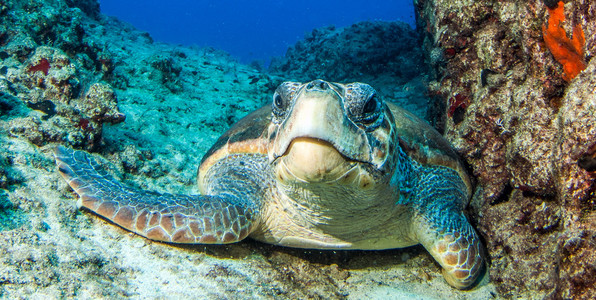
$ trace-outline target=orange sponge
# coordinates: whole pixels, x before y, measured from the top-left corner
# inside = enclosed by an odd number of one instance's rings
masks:
[[[570,81],[586,68],[586,64],[584,60],[584,55],[585,39],[581,24],[574,26],[572,38],[568,37],[561,23],[565,21],[564,4],[561,0],[555,9],[548,8],[549,14],[548,27],[543,25],[543,37],[546,45],[556,60],[563,65],[564,73],[562,77],[565,81]]]

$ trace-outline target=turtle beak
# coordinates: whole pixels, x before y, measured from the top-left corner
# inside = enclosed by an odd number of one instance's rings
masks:
[[[270,146],[269,158],[272,162],[276,159],[286,154],[297,138],[302,142],[310,140],[319,146],[324,145],[331,146],[345,158],[354,161],[371,162],[371,150],[365,133],[347,118],[344,111],[342,98],[338,93],[329,83],[318,80],[305,85],[299,93],[290,114],[276,130],[276,135]]]

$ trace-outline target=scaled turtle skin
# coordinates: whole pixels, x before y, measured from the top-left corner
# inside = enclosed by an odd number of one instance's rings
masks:
[[[237,242],[249,236],[260,241],[283,246],[318,249],[390,249],[422,244],[443,268],[443,275],[448,283],[459,289],[471,288],[484,268],[480,240],[463,213],[473,191],[470,182],[456,154],[438,132],[410,113],[379,98],[371,86],[361,83],[342,84],[316,80],[308,83],[286,82],[280,85],[274,94],[272,104],[248,115],[226,132],[206,154],[199,168],[198,179],[200,195],[181,195],[163,194],[135,189],[118,182],[87,153],[57,146],[55,156],[59,171],[80,198],[78,204],[122,227],[152,240],[175,243],[220,244]]]

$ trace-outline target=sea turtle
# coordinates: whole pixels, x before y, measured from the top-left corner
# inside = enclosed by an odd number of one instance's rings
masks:
[[[59,171],[78,195],[80,205],[126,229],[153,240],[174,243],[205,244],[226,244],[240,241],[247,237],[268,243],[285,246],[318,249],[387,249],[422,244],[442,267],[446,282],[457,288],[464,289],[472,286],[484,268],[480,240],[462,212],[471,197],[472,185],[456,154],[438,132],[417,117],[392,103],[384,102],[370,85],[362,83],[344,84],[315,80],[307,83],[283,82],[273,94],[272,104],[256,111],[241,120],[225,133],[205,155],[198,170],[199,195],[172,195],[139,190],[118,182],[110,175],[87,153],[58,146],[54,152]]]

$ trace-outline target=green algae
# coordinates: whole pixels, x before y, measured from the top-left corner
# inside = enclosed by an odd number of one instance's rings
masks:
[[[0,189],[0,232],[4,231],[11,230],[21,227],[26,222],[27,218],[27,214],[21,210],[15,207],[10,201],[8,192],[4,189]]]

